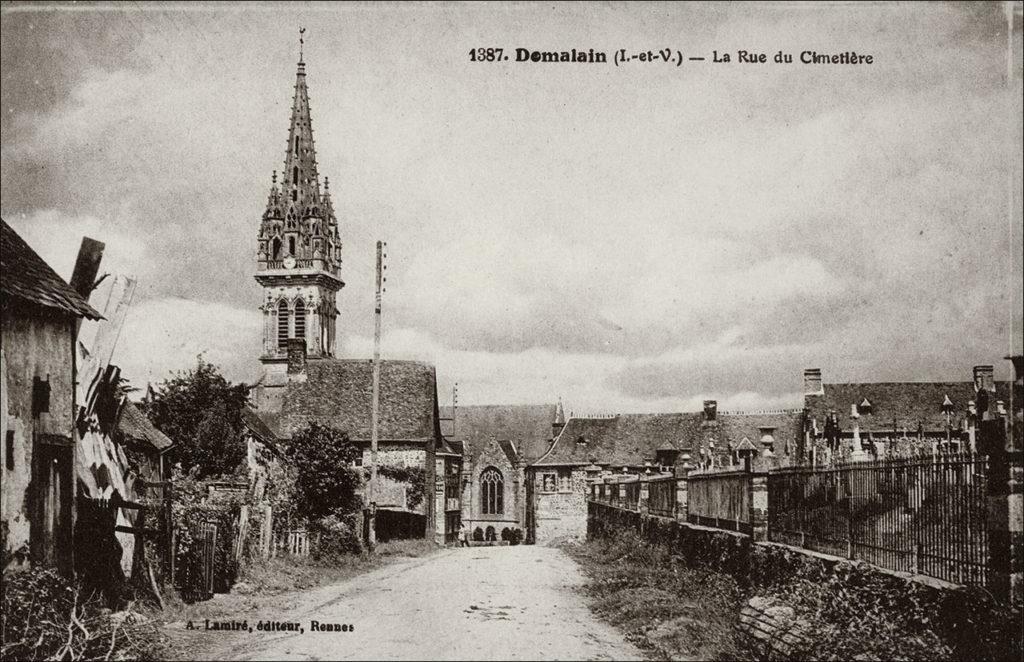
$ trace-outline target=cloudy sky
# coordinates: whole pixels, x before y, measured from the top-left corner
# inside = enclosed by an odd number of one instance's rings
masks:
[[[300,25],[306,27],[306,57],[319,171],[330,177],[345,246],[338,339],[343,357],[372,354],[373,249],[377,238],[389,242],[384,356],[435,362],[444,404],[457,380],[461,403],[564,401],[575,412],[685,411],[714,396],[724,409],[794,406],[800,402],[802,368],[821,367],[827,381],[965,379],[974,363],[995,363],[1006,377],[1005,354],[1021,350],[1019,205],[1020,119],[1020,17],[1015,26],[1016,71],[1007,83],[1007,20],[1002,5],[641,5],[286,6],[44,10],[5,3],[2,16],[2,215],[67,278],[82,234],[107,242],[105,269],[136,276],[140,285],[114,360],[140,385],[190,365],[201,352],[234,379],[255,379],[260,348],[259,288],[254,281],[256,234],[273,171],[283,165]],[[688,57],[736,50],[873,54],[872,66],[683,63],[607,65],[472,63],[468,51],[483,46],[553,50],[679,49]]]

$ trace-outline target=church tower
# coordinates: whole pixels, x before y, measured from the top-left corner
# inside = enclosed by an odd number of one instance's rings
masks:
[[[261,357],[268,377],[283,376],[286,371],[288,339],[303,338],[310,359],[334,357],[337,314],[336,294],[345,285],[340,277],[341,247],[337,222],[326,176],[321,190],[314,146],[305,68],[300,47],[300,53],[284,167],[280,180],[274,171],[266,208],[259,227],[256,281],[263,287],[263,351]]]

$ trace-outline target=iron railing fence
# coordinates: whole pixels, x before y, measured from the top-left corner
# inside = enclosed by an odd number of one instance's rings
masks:
[[[989,461],[984,455],[952,453],[841,464],[829,467],[788,467],[768,473],[768,540],[868,562],[892,570],[922,574],[961,584],[985,585],[987,578],[988,542],[986,524],[986,483]]]

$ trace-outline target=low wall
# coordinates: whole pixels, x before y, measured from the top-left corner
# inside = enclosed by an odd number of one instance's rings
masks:
[[[1006,621],[1005,616],[994,616],[998,607],[982,589],[964,587],[929,577],[885,570],[860,561],[854,561],[776,543],[754,541],[750,535],[702,526],[627,510],[590,500],[588,504],[587,539],[599,539],[632,532],[648,543],[663,547],[677,560],[689,566],[710,569],[731,575],[753,593],[789,582],[796,577],[813,582],[835,577],[854,589],[869,584],[885,595],[877,601],[888,609],[927,613],[938,631],[949,637],[948,643],[953,650],[969,657],[987,643],[981,624],[996,618]],[[1012,618],[1020,620],[1019,610]]]

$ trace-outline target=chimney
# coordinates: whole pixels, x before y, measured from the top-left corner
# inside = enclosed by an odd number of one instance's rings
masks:
[[[105,247],[104,243],[92,239],[87,237],[83,237],[77,257],[70,283],[71,287],[87,301],[94,287]]]
[[[715,421],[717,412],[717,400],[704,400],[703,405],[704,417],[705,421]]]
[[[804,369],[804,395],[823,395],[823,391],[821,369],[817,368]]]
[[[297,375],[305,374],[307,352],[305,339],[301,338],[290,338],[287,342],[287,372],[288,376]]]
[[[979,390],[984,389],[990,392],[995,392],[994,375],[994,365],[979,365],[973,367],[974,380],[975,388]]]

